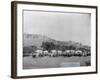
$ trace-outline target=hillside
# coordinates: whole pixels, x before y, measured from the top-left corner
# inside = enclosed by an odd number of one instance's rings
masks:
[[[24,34],[23,36],[24,44],[23,45],[25,46],[29,46],[33,45],[39,47],[37,46],[41,46],[42,42],[47,42],[45,41],[52,42],[57,42],[55,40],[51,39],[46,36],[44,36],[37,34]]]
[[[23,44],[25,46],[37,46],[38,47],[42,45],[42,42],[53,42],[53,43],[61,46],[65,45],[63,46],[70,46],[71,45],[77,47],[81,47],[86,46],[84,47],[88,47],[90,46],[83,45],[80,43],[72,41],[58,41],[48,37],[44,35],[36,34],[23,34],[23,41],[24,39]]]

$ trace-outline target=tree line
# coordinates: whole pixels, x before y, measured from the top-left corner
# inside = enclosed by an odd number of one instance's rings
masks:
[[[67,46],[63,45],[55,44],[52,42],[42,42],[42,45],[40,47],[45,51],[46,49],[49,53],[51,50],[59,50],[63,51],[68,50],[78,50],[76,49],[83,51],[90,51],[90,47],[82,47],[76,48],[78,47],[71,45],[69,46],[65,45]],[[23,49],[23,53],[30,53],[35,52],[38,48],[35,46],[27,46],[29,47],[24,47]]]

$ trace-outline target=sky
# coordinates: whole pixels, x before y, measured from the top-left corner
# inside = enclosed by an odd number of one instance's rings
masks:
[[[29,34],[38,34],[45,35],[53,39],[61,41],[72,41],[79,42],[85,45],[90,45],[91,35],[91,16],[88,12],[88,14],[84,13],[78,13],[62,12],[54,12],[38,11],[24,11],[23,14],[23,32]]]

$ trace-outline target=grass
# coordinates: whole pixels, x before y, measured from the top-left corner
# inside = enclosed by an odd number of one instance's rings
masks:
[[[43,57],[39,58],[41,57],[35,58],[34,58],[31,56],[26,56],[28,57],[23,57],[23,69],[35,69],[39,68],[37,69],[42,68],[57,68],[62,67],[61,64],[64,63],[75,62],[79,62],[80,64],[80,66],[89,66],[92,64],[90,63],[91,57],[90,56],[84,57],[73,56],[71,57],[49,57],[47,56]],[[70,67],[72,67],[71,65]]]

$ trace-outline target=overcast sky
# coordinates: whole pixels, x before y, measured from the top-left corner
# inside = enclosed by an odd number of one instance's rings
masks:
[[[79,42],[85,45],[90,45],[91,31],[91,26],[90,24],[91,16],[90,14],[76,13],[65,13],[53,12],[33,11],[24,11],[23,20],[25,21],[23,21],[24,23],[23,27],[24,33],[33,34],[38,34],[45,35],[56,40],[65,41],[70,41],[68,40]]]

